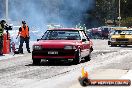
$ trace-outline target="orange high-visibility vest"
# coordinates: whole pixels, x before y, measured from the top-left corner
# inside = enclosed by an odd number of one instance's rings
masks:
[[[29,30],[27,25],[25,29],[24,28],[22,25],[21,29],[23,29],[19,32],[20,36],[25,37],[23,38],[28,37],[29,37]]]

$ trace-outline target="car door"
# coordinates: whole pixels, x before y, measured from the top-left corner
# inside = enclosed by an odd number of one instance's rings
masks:
[[[85,33],[83,32],[85,31],[80,31],[80,34],[82,42],[82,48],[81,53],[82,51],[81,56],[83,57],[87,56],[89,54],[90,48],[89,50],[90,44],[90,42],[87,37]]]

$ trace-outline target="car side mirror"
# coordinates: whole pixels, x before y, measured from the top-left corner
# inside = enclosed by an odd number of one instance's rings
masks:
[[[38,42],[40,39],[37,39]]]
[[[88,41],[90,41],[90,38],[87,38]]]
[[[82,39],[82,42],[85,42],[86,40],[87,39]]]

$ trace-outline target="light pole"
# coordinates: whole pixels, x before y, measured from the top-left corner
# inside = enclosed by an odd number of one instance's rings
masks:
[[[119,22],[119,28],[121,25],[121,16],[120,5],[120,0],[119,1],[119,18],[118,16]]]
[[[6,21],[8,24],[8,0],[6,0]]]

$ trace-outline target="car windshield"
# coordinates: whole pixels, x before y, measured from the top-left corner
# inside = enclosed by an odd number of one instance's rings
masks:
[[[65,31],[59,30],[49,30],[48,32],[47,30],[42,38],[44,40],[81,40],[81,38],[79,34],[79,31],[74,30],[76,31],[64,30]]]
[[[132,35],[132,30],[117,30],[113,32],[114,35],[121,34],[125,34]]]

